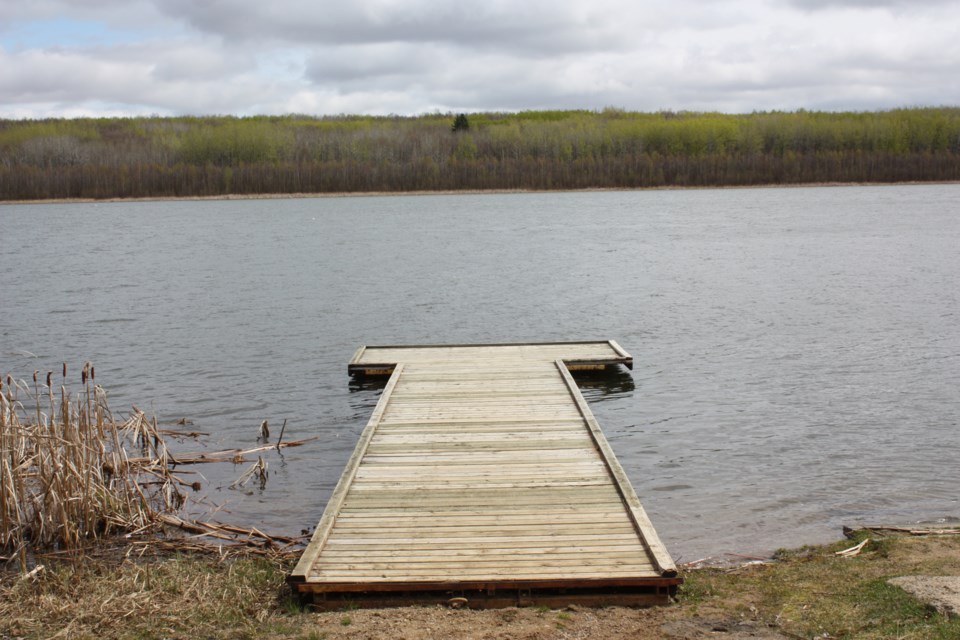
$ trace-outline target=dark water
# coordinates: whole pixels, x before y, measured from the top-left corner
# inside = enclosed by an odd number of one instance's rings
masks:
[[[6,206],[0,207],[0,370],[28,378],[35,369],[57,371],[66,359],[75,373],[90,358],[117,411],[136,404],[167,422],[185,417],[211,436],[208,447],[253,447],[260,420],[288,421],[286,440],[319,435],[313,444],[267,455],[271,475],[266,490],[238,491],[225,488],[244,469],[227,464],[203,466],[205,500],[222,507],[218,518],[289,533],[315,525],[380,391],[350,384],[345,365],[360,344],[617,339],[637,360],[634,373],[584,380],[585,394],[666,544],[682,560],[727,552],[747,553],[837,537],[841,524],[958,517],[960,476],[960,186],[724,190]]]

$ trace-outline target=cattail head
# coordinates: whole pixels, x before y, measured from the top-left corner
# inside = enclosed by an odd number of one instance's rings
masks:
[[[91,380],[95,379],[95,369],[93,365],[91,363],[90,370],[90,376]]]
[[[87,376],[87,370],[85,367],[82,371],[81,376],[81,383],[85,385],[86,384]]]
[[[46,385],[48,388],[52,388],[52,379],[51,381],[52,376],[52,372],[48,372],[46,378]]]
[[[66,379],[67,375],[67,363],[65,362],[63,362],[62,374],[64,379]]]
[[[33,379],[34,383],[37,383],[38,379],[38,375],[39,371],[37,370],[35,370],[33,374]]]

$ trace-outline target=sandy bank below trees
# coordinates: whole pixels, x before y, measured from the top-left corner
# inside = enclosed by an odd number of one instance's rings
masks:
[[[825,182],[790,184],[770,184],[739,186],[720,186],[686,187],[672,186],[637,188],[534,189],[476,189],[454,190],[388,191],[319,193],[230,194],[210,196],[182,196],[111,198],[73,198],[26,200],[0,200],[0,205],[29,204],[66,204],[89,203],[205,201],[258,200],[293,199],[381,197],[510,194],[541,193],[587,193],[688,190],[733,189],[789,189],[823,187],[876,187],[906,185],[945,185],[960,184],[960,180],[956,181],[915,181],[880,183],[844,182]]]

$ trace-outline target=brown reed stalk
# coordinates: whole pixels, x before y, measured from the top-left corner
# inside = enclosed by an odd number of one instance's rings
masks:
[[[267,462],[260,456],[258,456],[258,461],[249,467],[239,478],[229,485],[229,488],[234,489],[242,488],[254,477],[258,478],[261,490],[265,488],[269,475]]]
[[[36,396],[39,397],[38,374],[39,373],[36,369],[33,374],[33,378],[35,391]],[[39,424],[41,420],[40,408],[40,404],[36,402],[36,413],[37,423]]]
[[[183,483],[172,471],[173,460],[156,425],[138,408],[123,422],[117,421],[109,407],[105,390],[96,384],[93,364],[87,362],[82,371],[83,390],[72,399],[65,385],[61,385],[59,403],[52,388],[52,373],[48,373],[43,391],[36,371],[33,388],[8,376],[0,388],[0,551],[21,557],[21,570],[26,571],[27,550],[55,547],[71,548],[114,532],[140,530],[157,521],[158,513],[179,509],[185,498],[178,488]],[[160,479],[160,489],[145,490],[145,479]],[[149,454],[132,464],[130,451],[138,449]],[[26,396],[22,403],[17,397],[22,390]],[[48,416],[41,407],[50,407]]]

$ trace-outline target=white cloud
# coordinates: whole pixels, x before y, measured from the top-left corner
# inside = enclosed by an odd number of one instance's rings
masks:
[[[788,0],[789,4],[799,8],[814,10],[830,8],[881,9],[891,9],[913,11],[924,10],[930,8],[939,8],[946,5],[955,5],[955,0]]]
[[[870,109],[929,104],[960,104],[960,86],[953,71],[960,54],[960,1],[853,0],[768,0],[652,2],[543,0],[521,3],[504,1],[372,0],[318,3],[312,0],[209,0],[38,0],[30,3],[0,0],[0,116],[12,117],[85,114],[152,113],[418,113],[426,111],[620,107],[643,110],[663,108],[744,112],[766,109]]]

